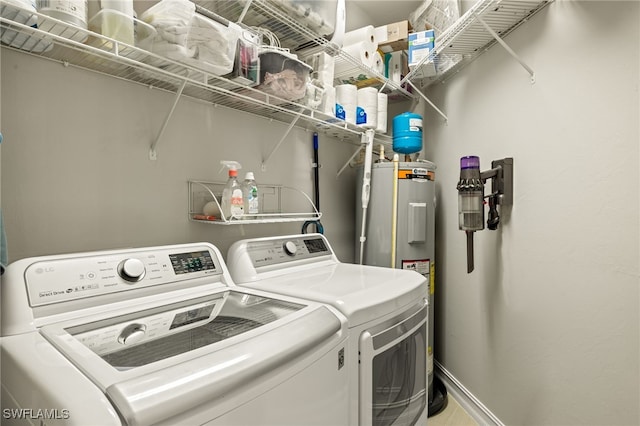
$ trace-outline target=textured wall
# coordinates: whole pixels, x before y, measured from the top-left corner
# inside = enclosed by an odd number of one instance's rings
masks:
[[[132,246],[144,246],[205,240],[218,245],[222,252],[235,240],[257,236],[299,233],[302,223],[275,225],[213,226],[188,221],[187,179],[226,181],[226,173],[220,173],[220,160],[237,160],[242,163],[241,178],[244,171],[254,170],[258,183],[287,185],[303,190],[313,199],[312,133],[295,128],[269,160],[265,173],[261,169],[262,158],[267,156],[285,133],[286,125],[182,97],[157,147],[158,161],[150,161],[148,154],[151,141],[155,139],[174,100],[174,95],[2,49],[1,130],[5,138],[2,144],[2,204],[11,260],[31,256]],[[328,210],[323,218],[326,234],[335,246],[341,260],[350,261],[353,257],[353,200],[355,173],[349,168],[337,179],[337,173],[357,147],[320,134],[321,208]],[[298,196],[295,207],[309,211],[307,201]]]
[[[640,11],[638,2],[592,1],[556,1],[505,39],[537,75],[533,85],[524,69],[497,45],[443,85],[430,86],[427,94],[449,117],[447,124],[426,105],[425,156],[438,164],[437,268],[436,299],[436,358],[506,425],[628,425],[640,423],[639,363],[640,191],[639,172],[639,34]],[[460,156],[480,155],[482,170],[490,168],[492,159],[514,157],[515,195],[513,208],[503,211],[501,230],[480,232],[475,234],[475,272],[466,274],[465,234],[458,230],[456,183]]]

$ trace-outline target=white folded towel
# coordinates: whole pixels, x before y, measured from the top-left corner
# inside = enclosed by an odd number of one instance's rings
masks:
[[[155,27],[157,34],[153,39],[141,42],[141,47],[168,58],[202,68],[217,75],[227,74],[232,71],[235,54],[236,35],[228,28],[221,24],[210,19],[195,13],[195,6],[190,0],[163,0],[143,13],[141,17],[144,21]]]

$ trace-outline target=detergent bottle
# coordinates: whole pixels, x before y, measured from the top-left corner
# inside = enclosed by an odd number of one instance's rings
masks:
[[[244,202],[242,186],[237,177],[238,171],[241,167],[240,163],[233,161],[221,161],[224,167],[228,167],[228,179],[222,194],[222,202],[221,206],[223,215],[226,220],[238,219],[242,218],[244,211]]]

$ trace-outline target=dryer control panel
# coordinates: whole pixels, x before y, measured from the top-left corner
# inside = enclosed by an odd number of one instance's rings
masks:
[[[153,249],[98,252],[82,256],[69,255],[58,257],[49,257],[36,260],[25,269],[24,275],[30,306],[34,307],[90,297],[95,297],[125,291],[206,277],[212,279],[223,274],[221,263],[213,249],[205,244],[157,247]]]
[[[255,268],[271,265],[281,264],[295,261],[318,258],[325,256],[332,256],[332,251],[322,236],[309,236],[301,235],[265,240],[254,240],[247,243],[247,251]]]

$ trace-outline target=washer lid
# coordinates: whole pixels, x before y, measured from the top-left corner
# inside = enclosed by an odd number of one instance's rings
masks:
[[[215,401],[244,386],[252,386],[256,379],[329,342],[344,339],[346,331],[345,323],[326,307],[316,303],[303,304],[288,298],[265,297],[261,292],[225,291],[138,312],[131,312],[106,318],[86,318],[43,327],[41,333],[108,396],[128,425],[154,424],[185,412],[205,403],[217,408]]]
[[[279,271],[279,275],[239,284],[238,285],[325,303],[333,306],[346,316],[350,327],[354,327],[388,314],[428,295],[428,285],[426,279],[415,271],[395,269],[364,265],[338,263],[326,264],[311,267]]]

